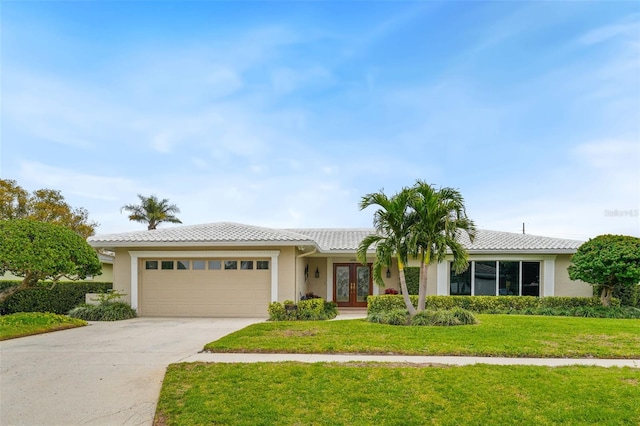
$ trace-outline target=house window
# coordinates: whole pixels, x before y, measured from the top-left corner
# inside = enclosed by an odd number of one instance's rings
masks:
[[[241,269],[244,270],[253,270],[253,261],[241,261],[240,266]]]
[[[208,269],[211,270],[220,270],[221,268],[221,261],[217,260],[209,260],[208,263]]]
[[[471,286],[472,282],[471,277],[471,266],[469,263],[469,267],[463,272],[459,274],[455,273],[452,267],[450,269],[450,295],[471,295]]]
[[[256,261],[256,265],[258,270],[268,270],[269,268],[269,261]]]
[[[178,261],[176,262],[177,266],[177,269],[180,270],[188,270],[190,262],[188,261]]]
[[[474,295],[496,295],[496,261],[476,261],[474,271]]]
[[[233,260],[228,260],[224,262],[224,269],[227,270],[234,270],[238,269],[237,261]]]
[[[161,261],[161,269],[164,270],[173,270],[174,268],[174,261]]]
[[[539,296],[540,292],[540,262],[522,262],[522,295],[529,296]]]
[[[156,260],[150,260],[145,262],[145,269],[148,270],[157,270],[158,268],[158,261]]]
[[[192,263],[192,269],[195,270],[205,270],[205,268],[206,264],[204,260],[193,260]]]
[[[500,270],[498,295],[507,295],[511,296],[515,295],[517,296],[521,294],[520,289],[520,262],[514,261],[501,261],[499,264],[499,272]]]
[[[518,261],[471,261],[468,270],[456,275],[450,263],[450,295],[488,295],[492,296],[499,295],[507,295],[540,296],[540,262]]]

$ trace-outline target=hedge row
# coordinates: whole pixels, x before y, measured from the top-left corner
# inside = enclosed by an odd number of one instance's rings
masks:
[[[37,286],[18,291],[0,303],[0,315],[5,315],[20,312],[47,312],[59,314],[66,314],[73,308],[81,304],[85,303],[85,293],[99,293],[112,289],[112,283],[79,281],[77,282],[61,282],[57,283],[52,287],[52,283],[43,283]]]
[[[426,296],[426,305],[427,309],[450,309],[458,307],[479,313],[488,313],[507,310],[520,310],[540,308],[564,308],[587,307],[596,307],[601,305],[599,297],[545,297],[523,296]],[[368,296],[368,314],[406,308],[401,295]],[[611,306],[620,306],[620,300],[612,297]],[[411,301],[415,307],[418,302],[418,296],[411,295]]]

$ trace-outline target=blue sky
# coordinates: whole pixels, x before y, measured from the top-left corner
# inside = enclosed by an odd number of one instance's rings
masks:
[[[519,232],[524,221],[528,233],[582,239],[606,233],[640,234],[640,2],[599,2],[301,2],[5,1],[1,2],[1,178],[14,179],[28,190],[47,187],[61,190],[72,205],[87,207],[101,234],[145,228],[129,221],[119,207],[137,201],[136,194],[156,194],[179,205],[184,225],[228,221],[275,227],[369,227],[373,211],[357,209],[361,195],[383,189],[388,195],[421,179],[439,186],[457,187],[465,197],[468,213],[480,228]]]

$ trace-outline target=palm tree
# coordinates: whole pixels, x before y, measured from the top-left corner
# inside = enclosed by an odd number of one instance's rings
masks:
[[[131,204],[123,206],[121,209],[130,213],[129,220],[148,224],[148,230],[155,230],[158,225],[163,222],[176,223],[183,223],[173,214],[181,212],[175,204],[170,204],[168,199],[159,200],[154,194],[147,198],[139,194],[137,195],[140,200],[140,205]]]
[[[402,191],[389,198],[382,191],[363,196],[359,205],[361,210],[376,204],[380,208],[375,212],[373,222],[377,233],[368,236],[359,244],[357,251],[357,259],[365,265],[367,258],[367,251],[371,246],[375,246],[376,256],[373,266],[373,277],[377,285],[384,285],[382,274],[383,268],[391,266],[392,260],[395,256],[397,262],[403,298],[408,311],[413,316],[416,312],[408,294],[403,266],[407,263],[408,247],[408,239],[410,232],[408,217],[411,195],[411,190],[404,187]]]
[[[411,231],[409,239],[409,253],[420,261],[418,312],[425,310],[425,303],[427,283],[427,266],[434,261],[443,262],[449,251],[453,256],[452,267],[457,274],[463,271],[468,267],[468,254],[458,239],[462,232],[466,233],[472,242],[475,237],[475,223],[467,217],[463,198],[458,190],[446,187],[437,190],[432,186],[422,181],[418,180],[412,189],[412,195],[409,202],[411,209],[408,220]]]

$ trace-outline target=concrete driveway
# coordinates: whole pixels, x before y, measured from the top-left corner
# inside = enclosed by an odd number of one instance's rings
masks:
[[[253,323],[261,322],[261,319],[163,318],[139,318],[118,322],[97,322],[85,327],[0,342],[0,425],[151,425],[166,366],[185,359],[201,350],[205,344]]]

